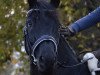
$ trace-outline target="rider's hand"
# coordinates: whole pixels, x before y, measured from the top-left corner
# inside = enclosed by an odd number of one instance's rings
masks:
[[[60,34],[65,37],[70,37],[75,35],[73,32],[72,33],[68,27],[64,28],[66,27],[61,27],[59,30]]]

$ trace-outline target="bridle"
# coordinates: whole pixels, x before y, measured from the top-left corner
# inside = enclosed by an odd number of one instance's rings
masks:
[[[88,61],[89,60],[94,58],[92,57],[90,58],[89,58],[86,60],[80,62],[80,63],[73,65],[70,66],[64,65],[58,61],[57,62],[58,65],[63,68],[72,68],[77,67],[81,65],[82,65]]]
[[[30,57],[30,58],[35,65],[36,65],[37,59],[35,56],[35,54],[34,54],[36,49],[42,42],[46,41],[50,41],[54,44],[55,48],[54,51],[57,55],[58,51],[57,53],[57,48],[58,42],[57,41],[53,36],[49,35],[43,35],[35,41],[33,45],[31,46],[29,38],[29,35],[28,28],[29,30],[28,26],[29,25],[25,26],[23,30],[24,30],[24,35],[27,37],[25,38],[27,43],[28,43],[27,48],[28,46],[28,49],[32,50],[30,51],[32,52],[28,53]],[[31,9],[26,13],[28,14],[32,12],[33,11],[39,11],[41,9]],[[40,11],[48,11],[47,9],[43,9]],[[50,11],[54,11],[55,10],[48,10]]]
[[[36,65],[37,60],[34,54],[35,51],[38,45],[39,45],[43,42],[45,41],[49,41],[53,42],[53,43],[55,46],[55,50],[56,54],[58,54],[57,49],[58,44],[56,40],[53,36],[49,35],[44,35],[37,39],[33,45],[31,48],[31,46],[29,38],[28,29],[28,28],[26,25],[23,30],[24,32],[24,34],[26,38],[25,38],[27,43],[28,43],[27,47],[29,50],[32,50],[32,52],[30,51],[30,53],[28,53],[30,57],[30,60]],[[83,64],[89,60],[92,58],[88,59],[85,61],[83,61],[77,64],[70,66],[64,65],[57,60],[57,64],[62,67],[65,68],[71,68],[76,67]],[[34,10],[40,10],[38,9],[32,9],[28,11],[28,13],[32,12]],[[69,47],[72,47],[69,45],[68,43]],[[73,49],[72,51],[74,51]],[[52,11],[52,10],[51,9],[51,11]]]

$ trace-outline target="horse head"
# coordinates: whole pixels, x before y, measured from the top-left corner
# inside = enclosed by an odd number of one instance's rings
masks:
[[[26,33],[27,31],[26,38],[26,43],[29,48],[26,48],[26,50],[30,56],[32,59],[33,57],[33,63],[34,61],[37,66],[39,71],[44,73],[48,72],[52,73],[51,72],[54,67],[55,63],[57,59],[57,47],[59,39],[59,35],[58,31],[60,24],[60,23],[57,16],[56,9],[59,6],[60,0],[51,0],[50,2],[42,1],[38,0],[40,1],[34,0],[28,0],[29,8],[29,10],[27,14],[26,27]]]

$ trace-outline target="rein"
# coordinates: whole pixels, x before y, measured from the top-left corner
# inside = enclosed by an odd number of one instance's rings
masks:
[[[58,65],[63,68],[71,68],[79,66],[85,63],[89,60],[93,58],[94,57],[92,57],[88,59],[83,61],[82,59],[82,62],[79,63],[74,65],[69,66],[65,65],[64,65],[58,61],[57,62]]]
[[[92,56],[91,58],[90,58],[86,60],[81,60],[81,62],[77,64],[69,66],[65,65],[64,66],[61,62],[57,61],[57,63],[60,67],[65,68],[71,68],[79,66],[85,63],[89,60],[93,58]],[[67,40],[65,40],[66,39],[62,36],[64,39],[67,43],[69,47],[76,56],[75,50],[71,47],[71,46]]]

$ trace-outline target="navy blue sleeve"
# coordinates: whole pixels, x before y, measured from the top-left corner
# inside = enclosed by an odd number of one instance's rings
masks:
[[[86,16],[78,20],[69,26],[68,28],[75,33],[77,33],[90,27],[97,24],[99,21],[100,23],[100,6],[92,12],[90,13]]]

